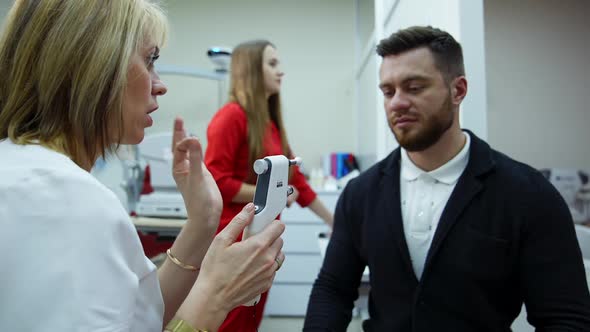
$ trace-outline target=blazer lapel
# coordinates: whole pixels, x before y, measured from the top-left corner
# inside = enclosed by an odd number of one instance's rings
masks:
[[[401,209],[400,184],[400,151],[398,147],[390,156],[389,160],[382,169],[383,177],[380,186],[380,195],[378,195],[380,201],[378,205],[381,209],[384,223],[387,227],[387,231],[392,233],[392,239],[399,251],[406,270],[418,281],[412,266],[408,248],[404,233]]]
[[[455,223],[462,212],[473,198],[483,187],[481,183],[478,180],[471,176],[462,176],[456,186],[444,210],[435,233],[429,250],[427,256],[423,273],[424,276],[428,271],[430,263],[437,253],[443,241]]]
[[[491,149],[488,144],[481,140],[470,131],[465,130],[471,137],[471,143],[469,161],[464,173],[460,177],[442,214],[427,256],[423,273],[423,276],[429,272],[430,266],[432,261],[436,256],[444,240],[462,213],[468,206],[472,199],[483,189],[483,185],[479,177],[493,168],[494,162],[491,156]]]

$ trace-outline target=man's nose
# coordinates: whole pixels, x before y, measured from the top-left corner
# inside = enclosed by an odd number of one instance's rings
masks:
[[[402,93],[398,92],[387,102],[387,106],[390,111],[395,112],[401,112],[407,110],[410,106],[410,102],[408,98]]]

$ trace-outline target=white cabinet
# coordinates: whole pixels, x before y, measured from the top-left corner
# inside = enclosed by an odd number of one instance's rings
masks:
[[[330,230],[327,225],[309,209],[295,205],[285,209],[281,215],[281,220],[286,224],[286,230],[282,237],[284,241],[283,250],[286,256],[285,262],[277,273],[266,304],[265,315],[288,316],[305,316],[309,297],[312,287],[321,267],[322,261],[318,241],[318,234]],[[318,192],[318,197],[330,211],[334,211],[340,192]]]

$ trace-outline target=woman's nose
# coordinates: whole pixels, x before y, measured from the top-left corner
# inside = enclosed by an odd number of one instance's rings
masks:
[[[156,75],[156,76],[152,81],[152,95],[159,96],[165,95],[167,92],[167,88],[163,81]]]

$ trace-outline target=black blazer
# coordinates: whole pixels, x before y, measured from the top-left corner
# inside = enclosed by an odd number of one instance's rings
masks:
[[[335,226],[321,271],[313,287],[303,331],[346,331],[364,267],[368,265],[370,270],[369,319],[363,323],[364,331],[450,331],[510,331],[510,325],[518,315],[524,302],[527,308],[529,322],[541,331],[590,331],[590,300],[581,253],[568,207],[553,186],[537,171],[494,150],[469,131],[471,138],[469,162],[458,182],[443,212],[427,256],[422,278],[418,281],[413,271],[405,238],[401,216],[399,184],[400,178],[400,149],[395,150],[386,158],[350,182],[341,195],[335,212]]]

